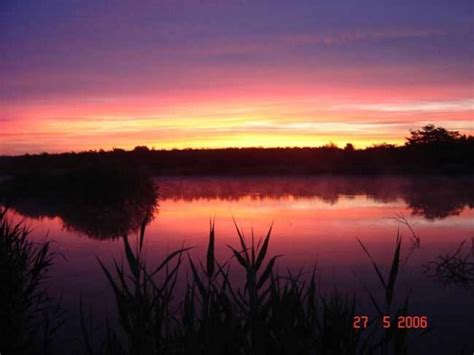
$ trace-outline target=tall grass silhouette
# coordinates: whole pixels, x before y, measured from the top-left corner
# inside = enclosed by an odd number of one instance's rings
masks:
[[[42,284],[51,265],[56,254],[51,251],[49,242],[36,245],[27,238],[30,232],[22,223],[12,224],[7,218],[7,210],[3,208],[0,212],[0,314],[1,352],[5,354],[49,354],[52,350],[52,340],[57,330],[63,322],[62,311],[58,303],[49,297]]]
[[[99,263],[114,293],[119,317],[119,328],[113,328],[108,323],[105,339],[100,347],[94,346],[91,340],[95,336],[87,326],[87,316],[81,310],[82,329],[86,348],[90,354],[293,354],[408,354],[407,335],[404,330],[392,328],[384,329],[377,323],[385,315],[399,316],[407,313],[409,296],[400,306],[395,303],[396,283],[399,273],[400,261],[401,237],[397,235],[393,258],[388,275],[385,276],[362,241],[358,241],[372,264],[384,294],[384,301],[377,300],[376,294],[366,288],[371,301],[378,315],[368,324],[367,329],[353,330],[353,319],[356,314],[357,302],[355,296],[338,292],[322,293],[317,278],[318,271],[315,266],[308,274],[301,270],[296,273],[281,274],[275,271],[279,255],[269,256],[272,226],[258,242],[252,234],[249,241],[234,220],[238,246],[228,246],[233,257],[223,262],[217,260],[215,253],[215,223],[211,221],[206,256],[204,261],[193,259],[184,246],[165,257],[156,268],[149,268],[143,256],[144,225],[138,237],[135,250],[131,247],[128,236],[123,236],[125,263],[114,260],[113,267],[108,267],[99,259]],[[182,281],[179,275],[186,261],[189,265],[189,274],[185,284],[184,294],[181,300],[175,299],[177,283]],[[241,272],[245,275],[242,285],[236,285],[232,276],[233,272]]]
[[[127,234],[123,236],[124,257],[122,261],[114,260],[112,266],[107,266],[102,260],[98,262],[113,292],[117,309],[118,322],[107,321],[103,329],[104,337],[100,337],[94,329],[92,315],[85,312],[81,300],[80,305],[80,323],[84,352],[90,354],[336,354],[409,354],[409,343],[406,329],[389,328],[383,329],[379,324],[384,316],[396,317],[407,314],[410,296],[406,296],[401,304],[397,304],[397,281],[400,274],[402,237],[397,234],[393,257],[388,273],[379,265],[364,243],[358,238],[361,247],[371,264],[379,282],[379,291],[365,288],[376,315],[364,329],[354,329],[353,321],[359,305],[354,295],[342,293],[336,290],[324,293],[317,278],[318,268],[283,274],[275,271],[279,256],[269,254],[272,226],[261,239],[247,238],[235,222],[237,246],[228,246],[232,257],[222,262],[215,257],[216,234],[214,220],[210,224],[208,244],[204,262],[189,255],[190,248],[183,246],[167,255],[152,269],[145,257],[144,246],[146,218],[140,229],[135,243],[131,243]],[[24,354],[51,354],[51,344],[62,321],[60,310],[42,288],[42,282],[56,255],[50,251],[49,242],[36,246],[28,240],[29,230],[21,224],[12,224],[7,221],[5,211],[0,212],[0,256],[2,288],[0,308],[2,329],[8,340],[1,344],[7,353]],[[235,282],[235,272],[244,274],[243,283]],[[183,278],[181,271],[187,263],[188,276]],[[185,286],[183,291],[176,285]]]

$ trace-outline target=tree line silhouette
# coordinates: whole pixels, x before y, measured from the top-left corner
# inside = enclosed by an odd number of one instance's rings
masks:
[[[44,154],[0,157],[0,174],[11,175],[51,172],[72,171],[96,164],[111,163],[129,165],[132,169],[137,166],[144,168],[150,173],[158,175],[242,175],[265,174],[431,174],[458,175],[474,173],[474,136],[463,134],[430,124],[416,130],[411,130],[403,147],[387,144],[376,145],[363,149],[356,149],[349,143],[343,149],[331,144],[320,147],[294,148],[235,148],[211,149],[155,150],[140,145],[129,151],[120,149],[54,154]]]

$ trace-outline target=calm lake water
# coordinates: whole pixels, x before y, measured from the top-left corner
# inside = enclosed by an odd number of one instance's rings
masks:
[[[474,232],[474,199],[472,179],[376,177],[292,177],[210,178],[158,178],[154,180],[159,188],[159,204],[151,223],[147,226],[145,244],[147,259],[151,265],[156,265],[163,256],[183,245],[196,247],[190,252],[195,256],[205,258],[210,219],[215,218],[217,256],[221,261],[231,257],[227,245],[238,245],[233,218],[249,238],[252,228],[257,239],[262,237],[273,222],[270,254],[282,254],[279,266],[280,271],[309,268],[317,262],[323,293],[333,289],[356,293],[360,299],[360,314],[376,315],[373,307],[368,303],[364,285],[380,296],[380,285],[369,261],[356,238],[361,240],[386,273],[393,255],[397,231],[402,235],[402,268],[397,287],[397,301],[401,303],[410,291],[409,315],[427,315],[434,334],[423,336],[424,349],[431,349],[429,353],[450,353],[445,351],[454,347],[460,351],[465,343],[469,354],[473,352],[474,294],[472,284],[447,283],[426,273],[425,266],[441,255],[453,254],[464,240],[462,251],[465,255],[472,253]],[[32,238],[37,241],[49,239],[54,241],[53,248],[63,256],[57,258],[47,282],[52,295],[61,295],[68,319],[67,330],[77,326],[79,296],[90,307],[98,321],[114,313],[114,300],[96,257],[110,264],[113,257],[121,258],[123,244],[119,238],[108,237],[101,229],[109,227],[103,225],[93,228],[84,221],[84,212],[79,209],[72,214],[62,215],[36,199],[14,207],[10,214],[16,220],[23,219],[33,230]],[[419,248],[414,248],[412,232],[401,220],[406,219],[420,241]]]

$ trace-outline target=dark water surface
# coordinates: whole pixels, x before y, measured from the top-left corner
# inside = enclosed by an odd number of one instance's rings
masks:
[[[168,253],[184,245],[196,247],[190,252],[197,257],[205,258],[210,218],[215,218],[217,256],[223,261],[230,256],[228,245],[237,245],[233,217],[249,237],[252,229],[257,237],[263,236],[273,221],[273,229],[270,253],[284,255],[280,260],[279,268],[283,273],[287,268],[295,270],[303,266],[310,267],[317,261],[323,293],[333,288],[358,294],[361,314],[376,315],[367,299],[363,284],[379,295],[380,286],[368,258],[357,241],[358,236],[386,273],[393,256],[397,230],[402,234],[402,268],[397,287],[397,301],[401,303],[410,292],[409,314],[427,316],[433,332],[423,337],[423,348],[431,353],[448,353],[446,349],[461,349],[464,343],[472,354],[474,319],[474,290],[472,284],[447,282],[426,273],[425,267],[440,255],[453,254],[464,240],[462,253],[470,254],[474,235],[474,201],[473,182],[472,178],[330,177],[292,177],[210,178],[160,178],[154,179],[159,188],[159,204],[146,231],[145,247],[148,263],[155,265]],[[12,207],[10,214],[15,220],[24,219],[33,231],[32,238],[37,241],[48,239],[54,240],[53,248],[63,256],[57,258],[47,283],[52,295],[61,295],[67,314],[66,332],[72,340],[77,324],[79,297],[89,306],[99,323],[108,314],[112,319],[115,309],[112,294],[97,261],[97,257],[109,264],[113,257],[121,258],[123,245],[118,235],[126,229],[135,234],[142,215],[134,216],[131,207],[124,215],[122,205],[119,211],[101,211],[93,202],[79,204],[69,201],[51,203],[46,200],[27,198]],[[420,240],[419,247],[415,247],[412,231],[402,221],[404,217]]]

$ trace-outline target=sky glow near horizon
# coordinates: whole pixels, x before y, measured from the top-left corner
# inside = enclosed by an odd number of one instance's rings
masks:
[[[474,5],[469,1],[378,1],[374,0],[322,1],[167,0],[134,2],[130,1],[51,0],[41,1],[26,0],[21,2],[7,1],[0,5],[0,154],[14,154],[120,148],[130,149],[138,145],[167,149],[263,146],[317,146],[332,142],[342,146],[347,142],[363,147],[384,142],[401,144],[410,129],[431,123],[474,135]]]

